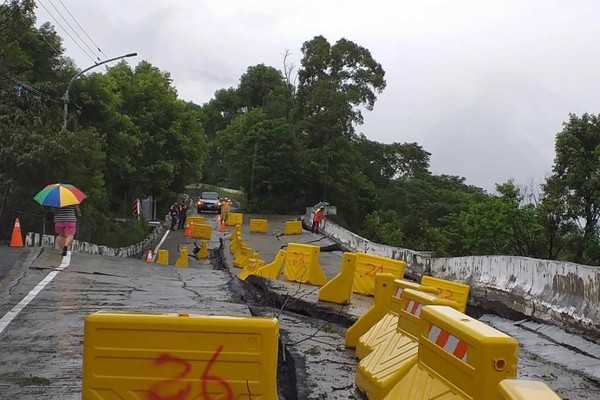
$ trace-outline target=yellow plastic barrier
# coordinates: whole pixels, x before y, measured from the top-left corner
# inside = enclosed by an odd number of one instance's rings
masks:
[[[237,276],[238,278],[242,280],[246,280],[247,277],[253,274],[255,274],[258,269],[264,266],[264,260],[262,260],[258,258],[251,258],[243,269]]]
[[[177,267],[182,267],[186,268],[189,266],[188,263],[188,250],[187,246],[182,246],[179,251],[180,253],[179,258],[176,260],[175,265]]]
[[[273,318],[268,318],[163,314],[137,314],[98,312],[87,316],[84,326],[84,339],[82,396],[83,400],[110,399],[278,399],[276,379],[278,346],[278,321]]]
[[[246,264],[248,259],[253,255],[253,252],[251,248],[246,246],[242,246],[240,250],[236,256],[234,257],[233,264],[235,267],[242,268]]]
[[[318,246],[294,243],[289,243],[287,249],[287,254],[285,260],[284,274],[286,279],[290,281],[320,286],[324,285],[328,281],[319,263],[320,247]]]
[[[321,287],[318,293],[318,300],[328,302],[339,304],[346,304],[350,303],[353,295],[352,285],[354,273],[356,257],[355,253],[346,252],[343,255],[340,273],[331,280]]]
[[[249,226],[249,231],[252,233],[267,233],[268,221],[265,219],[250,219]]]
[[[242,225],[243,223],[243,214],[241,213],[231,213],[231,212],[227,214],[227,217],[225,223],[228,226]]]
[[[418,351],[418,362],[398,383],[384,399],[391,400],[410,400],[453,399],[486,400],[497,398],[498,383],[505,379],[515,378],[517,372],[518,344],[516,340],[501,332],[452,308],[444,306],[424,306],[421,312],[421,328]]]
[[[297,235],[302,234],[302,222],[300,221],[286,221],[284,225],[284,235]]]
[[[240,250],[242,246],[248,246],[244,242],[241,237],[241,234],[237,234],[234,236],[234,240],[232,240],[230,247],[230,252],[232,255],[236,255]]]
[[[200,225],[205,224],[205,220],[203,216],[189,216],[186,218],[186,222],[189,224],[196,224]]]
[[[438,297],[440,297],[452,300],[459,304],[459,311],[465,313],[470,290],[470,286],[465,284],[460,283],[427,276],[423,276],[421,280],[422,285],[434,287],[439,289]]]
[[[208,258],[208,241],[206,240],[202,240],[201,242],[201,246],[200,250],[197,255],[197,258],[200,259],[204,258]]]
[[[240,263],[238,267],[243,269],[245,268],[249,265],[252,259],[259,259],[260,256],[258,252],[251,252],[248,258],[244,257]]]
[[[282,267],[285,261],[287,253],[284,249],[280,249],[277,254],[274,260],[270,263],[262,267],[258,268],[254,275],[269,279],[277,279],[281,272]]]
[[[211,240],[213,227],[211,225],[201,224],[193,224],[192,227],[192,238],[198,239]]]
[[[427,293],[438,293],[438,288],[424,286],[416,283],[400,279],[396,279],[392,282],[393,288],[389,312],[378,321],[364,334],[360,337],[356,345],[355,354],[359,359],[363,359],[376,348],[382,344],[387,342],[390,337],[395,334],[398,323],[398,316],[403,308],[402,295],[404,289],[411,289],[421,291]]]
[[[457,309],[459,304],[451,300],[441,298],[429,293],[425,293],[411,289],[404,289],[401,294],[401,308],[397,316],[397,324],[392,334],[387,336],[386,342],[377,346],[359,362],[357,366],[355,382],[359,389],[365,393],[370,400],[379,400],[384,398],[389,392],[417,362],[418,339],[421,329],[421,322],[420,317],[423,307],[429,305],[445,305]]]
[[[364,253],[357,253],[355,271],[353,283],[353,287],[354,293],[369,295],[373,295],[375,286],[375,275],[378,273],[390,273],[396,278],[402,278],[407,264],[403,261],[382,257],[376,255]]]
[[[394,288],[392,284],[394,277],[392,274],[382,273],[384,274],[376,274],[375,283],[375,291],[373,305],[350,327],[346,330],[345,339],[345,346],[349,348],[355,348],[360,337],[365,333],[382,318],[389,312],[391,304],[391,297]]]
[[[167,250],[159,250],[158,252],[158,256],[156,262],[157,263],[161,265],[168,265],[169,263],[169,251]]]
[[[520,380],[506,379],[500,382],[498,390],[499,394],[497,398],[499,400],[560,400],[562,399],[543,382],[526,380]]]

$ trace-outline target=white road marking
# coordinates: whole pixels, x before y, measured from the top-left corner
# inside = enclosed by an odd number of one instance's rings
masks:
[[[161,245],[163,244],[171,230],[167,230],[160,241],[156,247],[154,252],[153,255],[153,262],[155,260]]]
[[[60,265],[53,271],[52,271],[29,292],[24,298],[0,319],[0,334],[7,328],[10,323],[45,287],[49,283],[65,268],[70,265],[71,253],[70,251],[64,256]]]

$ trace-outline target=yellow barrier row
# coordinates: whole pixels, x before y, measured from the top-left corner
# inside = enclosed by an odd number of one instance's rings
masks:
[[[392,399],[419,400],[423,399],[508,400],[555,400],[560,398],[542,382],[515,381],[519,344],[512,338],[464,314],[470,290],[468,285],[425,276],[417,283],[401,280],[406,266],[404,262],[364,253],[344,253],[339,274],[328,283],[319,264],[320,247],[289,242],[287,250],[280,250],[274,260],[266,265],[242,243],[240,235],[231,240],[238,257],[247,257],[248,261],[238,276],[242,279],[255,275],[276,280],[283,271],[286,280],[322,286],[319,292],[318,300],[341,304],[351,303],[353,293],[374,295],[374,305],[346,331],[346,347],[355,347],[359,360],[355,377],[357,387],[371,400]],[[259,224],[251,222],[251,231],[260,231]],[[297,229],[295,221],[290,221],[290,227]]]
[[[179,256],[175,263],[175,267],[182,267],[187,268],[189,265],[189,252],[187,246],[181,246],[179,249]],[[197,252],[193,255],[197,259],[208,258],[208,242],[205,240],[201,240],[201,245]],[[169,250],[159,250],[157,259],[156,263],[160,265],[169,265]]]

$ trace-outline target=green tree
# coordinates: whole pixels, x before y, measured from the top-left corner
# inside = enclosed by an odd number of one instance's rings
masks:
[[[178,99],[169,74],[161,71],[144,60],[133,69],[123,61],[104,74],[93,74],[80,81],[73,92],[83,108],[79,123],[83,126],[92,126],[100,132],[104,141],[103,151],[109,155],[104,171],[111,194],[111,208],[114,213],[123,209],[123,201],[128,205],[131,198],[153,195],[163,200],[163,208],[179,193],[184,192],[186,183],[198,182],[207,153],[206,137],[199,121],[201,109]]]
[[[299,192],[298,185],[299,175],[302,171],[301,164],[301,152],[298,146],[298,141],[294,132],[284,118],[269,119],[259,107],[234,119],[225,130],[219,133],[218,145],[232,183],[237,187],[243,188],[248,194],[248,199],[251,207],[262,210],[281,212],[298,207],[297,201],[302,198]]]
[[[546,247],[544,243],[544,228],[540,221],[535,205],[524,201],[523,193],[511,180],[506,183],[495,186],[499,196],[490,196],[480,201],[472,202],[467,210],[461,211],[455,221],[455,230],[461,238],[461,255],[471,254],[476,255],[492,254],[513,255],[535,257],[544,257],[546,253]]]
[[[362,219],[356,199],[359,191],[364,190],[364,180],[358,167],[358,155],[351,141],[354,133],[354,125],[362,123],[363,119],[361,109],[372,110],[378,94],[385,88],[384,71],[380,64],[376,62],[368,50],[346,39],[341,39],[331,46],[323,36],[318,36],[302,45],[303,56],[298,74],[297,105],[294,121],[306,152],[307,177],[311,179],[303,182],[308,191],[308,201],[329,200],[337,204],[340,214],[348,213],[345,219],[358,225]]]
[[[595,265],[600,263],[600,247],[598,241],[598,222],[600,215],[600,122],[598,116],[585,113],[579,117],[574,114],[569,114],[569,120],[563,124],[563,130],[557,134],[555,145],[555,158],[553,168],[553,173],[548,179],[546,185],[549,197],[547,203],[554,202],[553,210],[559,210],[564,203],[566,215],[573,222],[581,225],[579,240],[576,241],[572,261],[580,263],[590,263]]]

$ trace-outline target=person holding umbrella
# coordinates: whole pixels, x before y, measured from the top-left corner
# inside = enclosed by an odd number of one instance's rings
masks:
[[[77,222],[77,217],[81,216],[79,205],[87,196],[81,191],[72,185],[56,183],[47,186],[34,197],[37,202],[43,206],[51,207],[54,214],[55,231],[58,237],[57,241],[60,249],[62,256],[66,256],[67,252],[73,241],[76,232]]]
[[[58,208],[53,208],[55,231],[58,237],[57,241],[59,246],[62,250],[61,255],[66,257],[68,249],[72,243],[76,232],[77,221],[77,217],[81,216],[79,205],[71,205]]]

